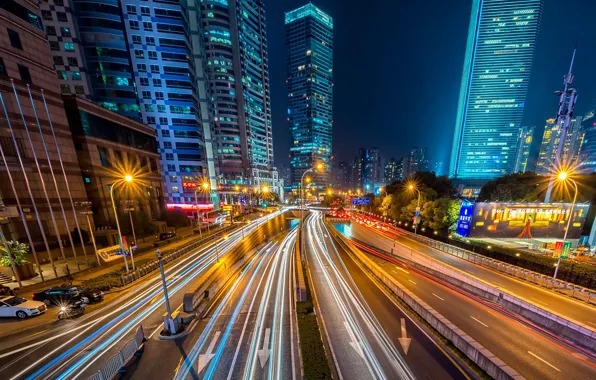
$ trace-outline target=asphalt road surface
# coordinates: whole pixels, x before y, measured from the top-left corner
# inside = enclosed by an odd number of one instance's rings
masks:
[[[314,211],[307,217],[305,235],[308,261],[314,289],[330,348],[340,376],[343,380],[354,379],[408,379],[419,378],[444,379],[448,378],[463,379],[467,377],[448,356],[397,307],[395,303],[377,288],[372,280],[350,259],[335,244],[322,220],[322,213]]]
[[[389,261],[369,253],[363,248],[362,252],[382,267],[401,284],[428,304],[463,331],[527,379],[560,379],[563,375],[569,379],[585,379],[596,378],[596,362],[582,353],[555,340],[507,316],[475,299],[462,294],[461,290],[449,284],[442,284],[442,281],[408,266],[397,260]],[[352,227],[348,225],[337,225],[337,229],[348,237],[352,236]]]

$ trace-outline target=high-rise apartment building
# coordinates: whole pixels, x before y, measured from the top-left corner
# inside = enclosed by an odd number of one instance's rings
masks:
[[[312,183],[320,188],[325,187],[331,183],[332,136],[333,114],[333,19],[311,3],[285,14],[285,29],[287,54],[288,118],[293,141],[291,149],[292,183],[293,187],[297,187],[304,172],[320,163],[325,165],[325,171],[314,173]]]
[[[394,182],[401,180],[403,175],[402,170],[403,169],[400,164],[401,162],[396,161],[396,159],[392,157],[388,161],[384,167],[384,175],[383,182],[387,185],[391,184]]]
[[[407,158],[406,164],[404,168],[404,177],[410,177],[415,175],[419,171],[428,171],[430,168],[428,154],[428,148],[421,148],[415,147],[411,149],[409,154]]]
[[[556,153],[561,140],[561,125],[563,122],[556,124],[554,119],[547,119],[544,131],[537,162],[536,173],[545,175],[552,173],[556,160]],[[584,137],[584,133],[582,127],[582,116],[571,118],[571,121],[566,131],[565,139],[561,153],[560,162],[566,165],[570,165],[574,166],[578,163],[579,159],[580,148]]]
[[[366,164],[366,149],[360,147],[352,163],[351,168],[351,188],[363,190],[366,178],[365,170]]]
[[[525,173],[528,169],[528,161],[535,128],[534,126],[524,126],[520,129],[519,140],[519,144],[518,146],[514,172],[517,173]]]
[[[365,181],[365,188],[373,189],[375,185],[379,185],[383,183],[383,171],[382,160],[379,149],[375,147],[366,150]]]
[[[339,189],[346,190],[350,189],[351,175],[351,167],[349,163],[345,161],[341,161],[334,165],[332,171],[333,179],[332,183],[334,187]]]
[[[283,197],[283,186],[273,162],[273,149],[267,39],[265,11],[264,4],[257,0],[239,0],[235,1],[215,0],[206,0],[201,3],[201,14],[204,33],[207,70],[211,91],[215,129],[214,137],[218,164],[220,193],[234,193],[237,185],[266,186]]]
[[[87,0],[49,0],[41,4],[42,14],[62,93],[85,97],[105,108],[154,128],[157,135],[165,197],[172,203],[194,203],[194,191],[199,183],[208,181],[211,188],[217,188],[215,163],[212,152],[211,129],[206,80],[203,64],[204,53],[200,19],[196,1],[178,2],[155,0],[142,1],[126,0],[111,2],[95,2]]]
[[[449,172],[449,176],[465,180],[489,180],[514,171],[519,132],[523,115],[543,6],[543,0],[473,0],[472,10],[463,71]]]
[[[596,172],[596,98],[594,98],[591,103],[582,121],[582,128],[584,132],[584,136],[580,150],[580,161],[578,170],[584,173],[592,173]]]

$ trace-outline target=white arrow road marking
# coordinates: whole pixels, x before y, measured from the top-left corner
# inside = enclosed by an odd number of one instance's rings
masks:
[[[263,349],[258,351],[259,362],[260,362],[262,369],[270,357],[270,351],[269,347],[270,339],[270,328],[266,328],[265,332],[265,336],[263,344]]]
[[[412,339],[407,337],[406,326],[405,318],[401,318],[401,333],[402,337],[397,339],[399,342],[406,355],[407,355],[411,342]]]
[[[216,332],[205,354],[203,354],[199,355],[198,362],[198,371],[199,373],[207,366],[210,361],[215,355],[214,353],[213,355],[213,350],[218,339],[220,335],[220,331],[216,331]]]
[[[348,333],[350,337],[350,345],[363,360],[365,359],[364,353],[363,350],[361,343],[357,341],[355,336],[347,321],[344,321],[344,324]]]

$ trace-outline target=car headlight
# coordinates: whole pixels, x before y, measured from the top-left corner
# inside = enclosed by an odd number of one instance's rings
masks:
[[[64,307],[61,307],[61,311],[66,311],[66,307],[62,306]]]

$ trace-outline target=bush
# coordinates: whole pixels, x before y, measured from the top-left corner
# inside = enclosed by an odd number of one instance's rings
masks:
[[[305,380],[316,379],[331,379],[332,377],[321,337],[321,335],[315,315],[310,313],[304,313],[308,310],[312,311],[312,303],[308,301],[296,303],[297,311],[298,330],[300,338],[300,345],[302,357]]]

